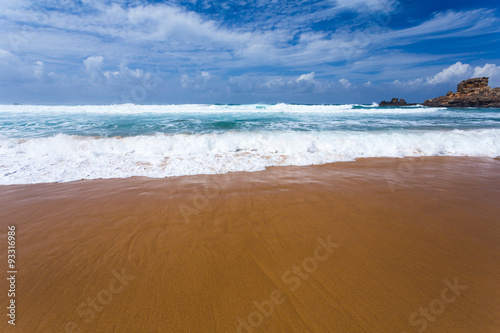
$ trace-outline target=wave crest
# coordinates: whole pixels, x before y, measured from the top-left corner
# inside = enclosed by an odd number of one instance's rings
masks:
[[[446,156],[476,156],[493,157],[500,156],[500,130],[496,129],[481,130],[365,132],[228,132],[220,134],[203,134],[189,135],[185,134],[104,138],[57,135],[49,138],[17,139],[0,137],[0,184],[18,184],[73,181],[83,179],[112,178],[124,178],[134,176],[142,176],[159,178],[184,175],[224,173],[234,171],[259,171],[269,166],[288,165],[310,165],[352,160],[365,157]]]

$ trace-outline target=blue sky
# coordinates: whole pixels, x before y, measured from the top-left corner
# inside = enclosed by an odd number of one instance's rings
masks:
[[[228,1],[195,0],[187,1],[99,0],[1,0],[0,8],[0,103],[67,104],[108,104],[125,103],[148,104],[194,103],[368,103],[398,97],[417,102],[455,90],[459,80],[477,76],[490,76],[490,86],[500,86],[500,13],[497,0],[464,1],[460,0],[356,0],[290,1],[256,0]]]

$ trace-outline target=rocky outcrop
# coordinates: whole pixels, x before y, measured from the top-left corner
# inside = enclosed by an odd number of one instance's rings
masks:
[[[385,101],[381,101],[379,104],[379,106],[383,107],[384,106],[405,106],[409,105],[404,99],[392,98],[393,99],[389,102]]]
[[[500,88],[492,88],[488,86],[489,78],[487,77],[480,78],[474,78],[462,81],[458,84],[456,93],[450,91],[446,94],[447,95],[424,101],[424,106],[437,107],[500,107]]]

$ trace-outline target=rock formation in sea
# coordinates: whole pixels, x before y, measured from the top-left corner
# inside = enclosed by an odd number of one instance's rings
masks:
[[[492,88],[488,86],[489,78],[487,77],[480,78],[474,78],[462,81],[458,84],[456,93],[450,91],[446,94],[447,95],[424,101],[424,106],[437,107],[500,107],[500,88]]]
[[[392,98],[392,99],[390,102],[386,101],[381,101],[379,104],[379,106],[405,106],[409,105],[404,99]]]

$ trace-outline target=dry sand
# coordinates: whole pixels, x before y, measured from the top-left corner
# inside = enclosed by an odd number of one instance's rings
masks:
[[[139,178],[0,187],[1,274],[6,276],[6,234],[8,225],[16,225],[18,267],[16,296],[17,314],[15,327],[8,326],[5,314],[0,326],[2,332],[390,332],[500,332],[500,161],[492,159],[453,158],[421,158],[417,159],[368,159],[355,162],[305,167],[277,167],[262,172],[160,179]],[[0,292],[4,314],[7,304],[7,284],[4,276]]]

